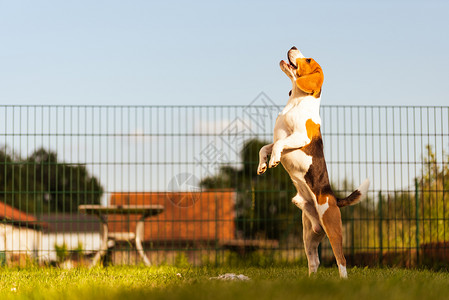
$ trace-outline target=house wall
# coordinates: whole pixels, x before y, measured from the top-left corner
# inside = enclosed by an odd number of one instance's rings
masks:
[[[68,250],[74,250],[78,248],[79,243],[81,243],[84,254],[88,254],[99,250],[101,241],[100,233],[89,233],[83,232],[81,233],[73,232],[71,233],[45,233],[42,237],[41,256],[44,260],[49,261],[56,261],[57,259],[55,248],[55,245],[62,246],[65,242]]]
[[[29,256],[35,258],[39,258],[39,254],[41,238],[42,233],[40,231],[31,229],[24,227],[19,227],[11,225],[5,224],[0,224],[0,252],[5,254],[6,261],[11,261],[12,257]]]
[[[39,262],[46,261],[55,261],[57,258],[55,248],[55,244],[61,246],[65,243],[68,250],[76,250],[80,242],[82,244],[83,252],[87,254],[100,250],[100,233],[52,233],[44,234],[40,231],[31,229],[24,227],[18,227],[10,225],[2,224],[0,226],[0,264],[5,258],[8,262],[15,259],[13,257],[25,257],[36,258]]]

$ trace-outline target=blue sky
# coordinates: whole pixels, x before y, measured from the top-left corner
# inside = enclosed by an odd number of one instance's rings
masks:
[[[282,104],[287,100],[290,82],[280,70],[278,64],[291,46],[296,45],[305,56],[314,58],[322,65],[325,75],[322,103],[328,105],[447,105],[449,90],[449,6],[448,1],[316,1],[312,2],[288,1],[184,1],[0,1],[0,104],[78,104],[111,105],[216,105],[248,104],[263,90],[275,103]]]

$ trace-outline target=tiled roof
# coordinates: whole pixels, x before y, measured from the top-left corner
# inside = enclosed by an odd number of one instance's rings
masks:
[[[5,203],[0,201],[0,219],[2,223],[11,224],[16,226],[32,228],[37,229],[44,228],[48,225],[46,223],[38,221],[35,216],[16,209]]]
[[[100,232],[101,224],[100,220],[96,216],[76,213],[71,214],[69,213],[55,213],[53,214],[47,214],[40,217],[41,220],[48,224],[46,232],[51,233],[96,233]]]

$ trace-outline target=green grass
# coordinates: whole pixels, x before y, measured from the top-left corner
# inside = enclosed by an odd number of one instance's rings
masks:
[[[307,269],[303,267],[243,268],[180,268],[163,266],[150,268],[140,267],[117,267],[63,270],[54,268],[0,269],[0,299],[127,299],[212,299],[216,300],[227,299],[257,300],[270,299],[352,299],[364,300],[373,299],[379,300],[394,299],[449,299],[449,273],[439,272],[397,269],[364,269],[356,268],[348,270],[349,280],[339,280],[336,268],[321,268],[317,274],[309,278],[307,274]],[[231,282],[212,280],[208,278],[228,272],[248,275],[252,280],[245,282]]]

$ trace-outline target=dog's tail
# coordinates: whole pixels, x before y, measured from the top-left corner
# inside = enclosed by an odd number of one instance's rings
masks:
[[[345,198],[341,199],[337,199],[337,206],[340,207],[354,205],[360,202],[360,201],[367,193],[370,183],[369,179],[367,178],[357,189],[348,196]]]

